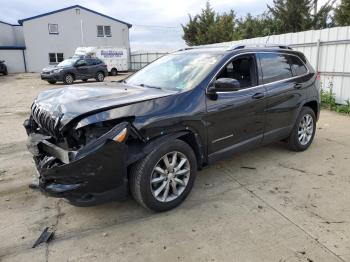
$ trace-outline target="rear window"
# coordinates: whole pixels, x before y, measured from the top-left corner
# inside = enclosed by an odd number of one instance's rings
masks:
[[[300,76],[305,75],[308,71],[305,65],[301,60],[301,59],[295,56],[290,56],[290,61],[292,69],[293,67],[294,75],[296,76]]]
[[[261,67],[262,68],[263,82],[265,84],[293,77],[292,70],[288,60],[288,55],[279,54],[275,53],[260,53],[259,56]]]

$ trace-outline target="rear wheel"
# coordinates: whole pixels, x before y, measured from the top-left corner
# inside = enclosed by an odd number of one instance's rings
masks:
[[[292,132],[287,140],[289,148],[295,151],[303,151],[307,149],[311,144],[314,138],[316,130],[316,119],[314,111],[308,107],[303,107],[301,111],[293,128]]]
[[[196,159],[193,151],[188,144],[180,140],[172,140],[157,146],[144,158],[133,165],[130,171],[130,185],[131,193],[138,203],[149,209],[156,211],[167,211],[177,206],[183,202],[190,192],[193,186],[195,180],[197,169]]]
[[[8,75],[8,73],[7,68],[5,68],[3,73],[4,75]]]
[[[118,75],[118,72],[116,68],[113,68],[110,72],[111,76],[115,76]]]
[[[48,80],[48,83],[51,84],[55,84],[57,82],[54,80]]]
[[[97,72],[96,77],[96,81],[101,82],[105,81],[104,80],[104,73],[102,72]]]
[[[68,74],[64,75],[64,76],[63,80],[64,84],[72,84],[74,82],[74,78],[72,74]]]

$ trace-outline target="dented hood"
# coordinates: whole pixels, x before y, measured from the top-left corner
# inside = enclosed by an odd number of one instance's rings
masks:
[[[40,93],[34,102],[32,109],[32,116],[39,118],[43,118],[39,115],[49,115],[57,129],[62,127],[72,120],[78,117],[87,115],[109,109],[144,101],[158,98],[174,94],[174,91],[136,86],[131,86],[120,83],[112,83],[96,84],[92,84],[68,86],[63,88],[48,90]]]

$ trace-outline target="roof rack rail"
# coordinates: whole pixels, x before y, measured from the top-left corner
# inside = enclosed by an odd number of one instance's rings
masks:
[[[242,45],[234,45],[230,47],[227,49],[228,51],[241,49],[250,48],[274,48],[287,49],[292,50],[292,48],[290,46],[286,45],[281,45],[275,44],[277,45],[260,44],[250,44],[244,45],[244,44]]]

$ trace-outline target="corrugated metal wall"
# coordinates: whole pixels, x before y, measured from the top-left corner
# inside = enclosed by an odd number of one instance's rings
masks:
[[[210,45],[213,46],[227,47],[239,44],[279,44],[288,45],[302,52],[306,55],[313,67],[321,73],[322,88],[327,88],[332,85],[336,98],[337,103],[345,103],[346,100],[350,98],[350,26],[346,27],[338,27],[320,30],[313,30],[295,33],[291,33],[279,35],[274,35],[267,37],[256,38],[239,41],[229,42]]]
[[[163,56],[168,53],[156,52],[138,51],[140,52],[133,52],[131,55],[131,60],[130,65],[131,63],[131,70],[136,71],[140,69],[150,63],[162,56]]]

